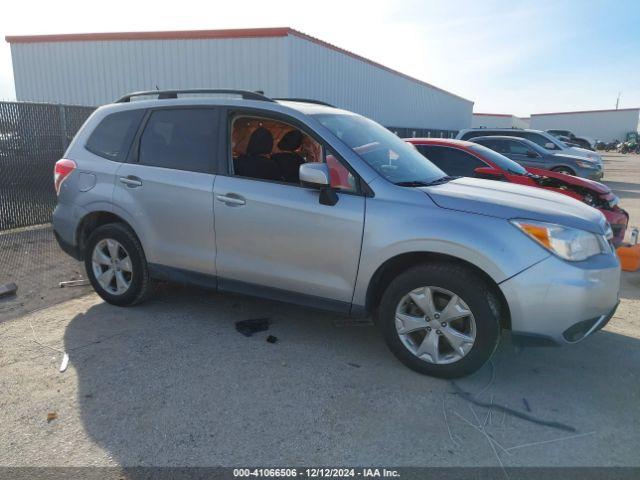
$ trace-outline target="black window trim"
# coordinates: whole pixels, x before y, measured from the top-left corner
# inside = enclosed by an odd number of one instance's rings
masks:
[[[169,170],[175,170],[194,173],[218,174],[218,164],[217,159],[222,152],[221,141],[222,137],[221,132],[225,128],[218,128],[218,137],[216,141],[216,148],[214,149],[216,158],[210,159],[208,171],[197,171],[141,164],[139,160],[140,154],[141,139],[147,126],[151,116],[155,111],[168,110],[194,110],[207,109],[217,111],[219,125],[222,125],[222,114],[225,108],[217,105],[173,105],[171,106],[162,106],[146,108],[145,114],[141,120],[128,155],[126,159],[126,163],[137,164],[155,168],[163,168]]]
[[[330,144],[307,125],[295,118],[280,112],[255,108],[235,107],[227,107],[226,113],[226,132],[225,136],[226,148],[225,154],[219,163],[219,175],[240,178],[255,181],[278,184],[291,187],[313,190],[313,188],[307,187],[289,182],[274,180],[268,180],[257,178],[240,176],[233,173],[233,155],[230,137],[232,130],[232,125],[235,118],[244,116],[282,122],[297,128],[317,142],[323,147],[323,154],[328,148],[336,158],[355,178],[356,191],[347,191],[338,189],[334,189],[336,193],[350,195],[372,197],[374,192],[371,189],[361,177],[341,155]]]
[[[127,163],[134,145],[137,139],[137,133],[140,127],[145,121],[147,114],[144,108],[136,108],[134,109],[129,109],[116,111],[106,115],[100,120],[87,137],[87,138],[83,145],[85,150],[104,159],[118,163]],[[108,118],[119,114],[132,112],[136,112],[138,111],[143,111],[142,117],[138,121],[138,125],[136,129],[136,132],[130,141],[129,145],[125,148],[127,152],[122,155],[121,159],[117,159],[107,156],[102,152],[96,150],[89,146],[88,142],[97,130]]]

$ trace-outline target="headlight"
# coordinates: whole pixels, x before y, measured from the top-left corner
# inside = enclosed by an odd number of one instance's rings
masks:
[[[576,163],[576,164],[582,168],[593,169],[599,168],[598,167],[598,166],[595,162],[577,160]]]
[[[595,234],[585,231],[555,224],[526,220],[511,220],[511,223],[528,236],[548,250],[558,256],[569,261],[581,261],[598,254],[611,252],[608,241],[604,236]]]

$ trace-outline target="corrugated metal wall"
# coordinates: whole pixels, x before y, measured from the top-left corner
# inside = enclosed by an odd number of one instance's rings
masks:
[[[472,102],[381,68],[363,60],[294,35],[284,37],[216,39],[75,41],[26,43],[11,43],[17,100],[89,105],[105,104],[130,91],[177,88],[233,88],[264,91],[267,96],[314,98],[366,115],[385,125],[400,128],[447,130],[458,130],[471,126]]]
[[[638,130],[638,125],[640,109],[626,109],[595,112],[545,114],[531,115],[531,128],[543,130],[552,129],[571,130],[575,135],[588,137],[597,140],[607,142],[615,140],[624,140],[627,133]]]
[[[474,114],[472,121],[472,127],[475,128],[485,127],[488,128],[509,128],[513,127],[513,116],[497,115],[486,115],[484,114],[480,115]]]
[[[521,118],[512,115],[490,114],[473,114],[472,127],[477,128],[483,127],[490,128],[520,128],[522,129],[529,128],[527,122]]]
[[[138,90],[181,88],[233,88],[264,91],[271,96],[287,96],[286,61],[284,43],[287,37],[273,38],[221,39],[213,40],[167,40],[155,41],[143,40],[34,43],[15,43],[11,45],[17,100],[89,105],[99,105],[110,102],[124,94]]]
[[[294,97],[308,97],[318,99],[367,116],[384,125],[451,130],[458,130],[470,127],[473,103],[455,96],[388,71],[361,60],[295,36],[288,36],[289,60],[290,95]]]

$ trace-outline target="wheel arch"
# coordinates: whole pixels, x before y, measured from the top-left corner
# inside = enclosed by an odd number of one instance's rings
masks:
[[[400,273],[420,263],[442,263],[447,262],[465,266],[479,275],[486,281],[495,297],[497,304],[501,327],[505,329],[511,329],[511,316],[507,300],[495,280],[481,268],[466,260],[451,255],[434,252],[417,251],[403,253],[388,259],[378,267],[371,279],[367,288],[365,310],[370,313],[374,311],[378,306],[383,292],[387,285]]]
[[[78,245],[78,252],[83,260],[88,238],[95,229],[103,225],[114,223],[118,223],[123,224],[129,228],[137,238],[135,231],[129,223],[123,218],[113,212],[101,210],[97,210],[91,212],[84,216],[78,225],[76,232],[76,245]]]
[[[552,168],[551,167],[551,171],[558,172],[561,170],[567,170],[572,173],[570,174],[575,175],[577,170],[573,167],[568,165],[562,164],[558,165],[557,165]]]

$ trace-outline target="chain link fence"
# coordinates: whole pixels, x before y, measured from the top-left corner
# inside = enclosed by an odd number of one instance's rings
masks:
[[[87,292],[83,288],[62,292],[57,285],[60,281],[81,278],[81,265],[61,252],[55,241],[50,224],[52,213],[56,203],[56,196],[53,185],[53,170],[55,162],[60,159],[75,134],[95,107],[19,102],[0,102],[0,285],[10,282],[18,284],[18,295],[0,300],[0,320]]]

